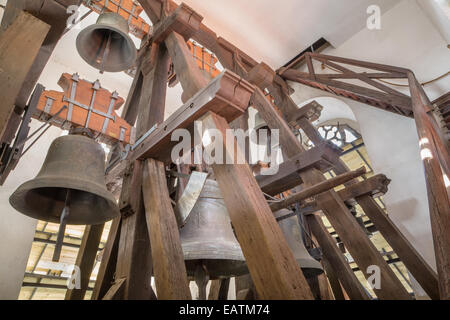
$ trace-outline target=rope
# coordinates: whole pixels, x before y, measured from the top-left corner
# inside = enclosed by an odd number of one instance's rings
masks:
[[[419,83],[423,86],[427,85],[434,82],[442,79],[450,75],[450,71],[447,72],[431,80],[425,82]],[[391,85],[401,87],[409,87],[409,85],[407,84],[401,84],[395,83],[381,79],[377,79],[378,81]],[[322,69],[323,69],[327,68],[336,72],[340,72],[340,70],[334,68],[322,63]]]

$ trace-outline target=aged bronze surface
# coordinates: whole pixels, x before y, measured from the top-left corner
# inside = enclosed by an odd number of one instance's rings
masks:
[[[278,222],[281,229],[289,246],[293,253],[295,258],[302,270],[306,278],[318,275],[323,273],[323,269],[321,265],[318,261],[311,257],[304,245],[301,234],[300,226],[298,220],[296,216],[292,216]],[[283,209],[274,213],[276,217],[281,217],[287,215],[292,212],[287,209]]]
[[[97,23],[88,27],[81,31],[77,38],[76,44],[79,54],[87,63],[100,71],[119,72],[131,68],[135,62],[137,55],[137,51],[132,39],[128,36],[129,29],[127,21],[118,14],[109,12],[99,16]]]
[[[210,279],[224,278],[229,277],[236,276],[248,273],[244,257],[239,244],[235,237],[231,226],[230,219],[221,194],[220,190],[216,181],[208,179],[205,184],[198,200],[180,232],[180,236],[184,257],[186,263],[188,276],[193,277],[198,266],[201,265],[205,266]]]
[[[119,215],[119,209],[113,196],[105,187],[105,154],[102,147],[92,139],[79,135],[67,135],[55,139],[51,145],[41,170],[35,178],[21,185],[11,196],[9,200],[11,205],[20,212],[30,217],[46,221],[58,223],[64,208],[67,192],[70,188],[70,214],[67,220],[67,224],[99,224],[107,221]]]

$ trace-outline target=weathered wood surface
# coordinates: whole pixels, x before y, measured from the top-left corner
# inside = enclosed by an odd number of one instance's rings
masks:
[[[124,298],[124,292],[126,279],[122,278],[113,283],[113,284],[107,292],[102,299],[103,300],[123,300]]]
[[[167,76],[169,68],[169,57],[164,44],[154,44],[149,50],[147,54],[150,61],[142,67],[143,78],[142,87],[145,89],[140,91],[140,97],[138,106],[139,114],[138,112],[137,135],[137,139],[155,124],[158,124],[164,122],[165,103],[167,87]]]
[[[328,278],[333,295],[334,299],[337,300],[346,300],[344,292],[338,277],[335,272],[331,264],[327,259],[326,257],[322,256],[321,262],[325,271],[326,277]]]
[[[357,182],[351,185],[347,185],[346,188],[342,189],[337,192],[340,198],[345,201],[358,197],[365,196],[371,197],[372,196],[379,196],[384,194],[387,192],[387,188],[390,181],[386,176],[382,174],[378,174],[367,179],[363,181]]]
[[[314,236],[317,240],[324,255],[331,265],[334,272],[341,282],[349,296],[353,300],[366,300],[370,299],[344,257],[340,251],[335,241],[316,214],[306,215],[306,220]]]
[[[371,221],[381,233],[386,240],[394,250],[409,271],[425,291],[429,295],[431,299],[439,299],[439,291],[438,278],[436,273],[422,257],[390,219],[372,197],[363,196],[361,197],[357,197],[356,200]]]
[[[94,267],[95,260],[97,256],[99,246],[104,227],[104,224],[97,225],[90,225],[86,226],[83,236],[80,248],[78,252],[75,264],[77,266],[80,268],[80,289],[69,289],[66,291],[65,300],[83,300],[88,287],[91,274]]]
[[[240,243],[259,296],[263,299],[313,299],[307,283],[291,251],[288,246],[280,229],[262,193],[257,184],[248,164],[236,164],[232,165],[222,164],[213,164],[212,167],[226,204],[237,238]],[[211,113],[204,120],[204,128],[215,128],[222,132],[223,137],[227,137],[225,132],[229,127],[225,119]],[[235,139],[224,141],[224,151],[232,159],[230,151],[234,153],[234,157],[241,157],[239,148],[235,148]]]
[[[383,175],[378,174],[361,182],[356,182],[339,191],[338,195],[345,201],[352,199],[357,199],[363,210],[393,248],[409,270],[422,286],[427,293],[434,299],[439,298],[437,280],[437,275],[429,266],[379,206],[372,197],[386,193],[390,180]],[[304,118],[299,121],[300,126],[314,143],[321,143],[323,140],[318,131],[307,119]],[[339,174],[349,170],[339,159],[336,159],[335,170]]]
[[[327,194],[326,193],[319,195],[317,201],[330,222],[338,233],[340,238],[366,277],[368,277],[367,271],[370,266],[375,266],[379,267],[381,288],[374,288],[375,294],[381,299],[403,299],[407,300],[412,299],[392,270],[379,253],[376,248],[351,214],[345,205],[335,192],[332,191]]]
[[[133,192],[139,196],[139,203],[137,206],[137,211],[133,214],[122,217],[116,271],[115,280],[125,279],[124,288],[124,299],[142,299],[146,300],[151,299],[155,299],[155,295],[151,287],[152,265],[152,261],[149,237],[146,223],[145,210],[141,195],[141,183],[135,183]],[[133,173],[123,179],[135,179],[141,182],[143,171],[143,163],[139,161],[135,161],[134,166]],[[121,189],[123,195],[125,189]],[[121,197],[120,202],[124,201]]]
[[[346,173],[321,182],[310,187],[308,187],[281,200],[279,202],[275,202],[270,205],[271,210],[274,212],[287,207],[293,204],[327,191],[336,187],[350,180],[358,177],[364,174],[366,171],[365,167],[362,167],[357,170],[351,171]]]
[[[229,71],[224,71],[221,75],[217,77],[175,112],[165,121],[161,124],[148,136],[143,140],[142,145],[129,155],[129,160],[151,158],[169,163],[171,162],[171,151],[173,146],[179,142],[171,141],[171,136],[174,130],[181,128],[189,129],[193,127],[193,122],[209,111],[216,112],[227,119],[227,121],[231,121],[243,113],[248,107],[248,102],[253,91],[252,86],[248,83]],[[200,69],[196,68],[195,71],[201,73]]]
[[[336,192],[332,190],[321,194],[317,198],[318,206],[322,209],[341,238],[358,265],[365,271],[369,265],[377,265],[380,269],[381,277],[383,285],[380,290],[375,289],[377,296],[381,299],[411,299],[406,290],[374,246],[367,237]],[[276,128],[280,130],[280,142],[283,147],[283,151],[288,157],[292,157],[305,150],[294,135],[285,121],[273,108],[269,101],[266,100],[263,93],[258,89],[256,89],[252,101],[270,128]],[[299,173],[306,186],[318,183],[326,179],[320,172],[315,169],[304,171]],[[370,276],[364,273],[366,277]]]
[[[188,41],[197,31],[203,18],[202,16],[197,13],[184,3],[181,3],[176,9],[154,26],[152,32],[151,37],[153,42],[158,43],[163,41],[173,32],[175,32],[183,37],[185,41],[184,42]]]
[[[66,12],[69,5],[78,5],[78,0],[16,0],[7,2],[1,25],[4,31],[14,20],[21,10],[23,10],[43,21],[51,27],[49,31],[46,35],[41,47],[24,82],[19,95],[16,101],[16,105],[23,109],[26,105],[28,98],[59,40],[67,26],[67,20],[70,14]]]
[[[4,135],[7,124],[13,113],[19,93],[45,38],[50,29],[49,25],[28,13],[21,11],[16,18],[7,29],[0,33],[0,89],[3,97],[0,108],[0,136]],[[27,33],[22,31],[27,29]]]
[[[179,34],[175,32],[171,32],[166,38],[165,42],[174,65],[175,71],[183,89],[182,101],[186,101],[196,94],[199,90],[203,88],[209,83],[202,73],[200,73],[197,65],[183,37]]]
[[[103,298],[113,284],[117,260],[118,246],[119,241],[120,237],[120,229],[121,217],[116,217],[118,218],[113,219],[108,236],[104,249],[103,248],[101,263],[99,269],[91,298],[93,300],[99,300]]]
[[[158,298],[164,300],[186,300],[191,299],[191,297],[179,234],[178,227],[168,192],[164,164],[151,159],[147,159],[145,163],[143,182],[143,190],[147,224],[149,232],[152,252],[155,281]]]

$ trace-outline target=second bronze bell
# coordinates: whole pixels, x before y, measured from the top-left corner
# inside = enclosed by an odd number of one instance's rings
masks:
[[[99,70],[102,74],[103,71],[112,72],[119,72],[129,69],[134,65],[137,55],[137,51],[133,41],[128,34],[129,30],[128,22],[117,13],[108,12],[100,15],[96,24],[90,26],[81,31],[78,36],[76,42],[77,49],[81,57],[90,65]]]
[[[239,244],[234,235],[227,210],[217,182],[208,178],[205,184],[198,200],[189,216],[185,225],[180,231],[180,238],[186,264],[188,276],[194,277],[198,266],[203,266],[207,275],[210,279],[226,278],[241,275],[249,272],[248,271],[242,251]]]

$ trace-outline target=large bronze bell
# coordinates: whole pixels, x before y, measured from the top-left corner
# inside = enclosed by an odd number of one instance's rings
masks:
[[[129,30],[128,22],[117,13],[108,12],[100,15],[96,23],[86,28],[79,33],[76,42],[77,49],[80,55],[88,64],[101,71],[118,72],[126,70],[132,67],[135,62],[137,55],[137,51],[132,39],[128,36]]]
[[[105,154],[103,148],[95,141],[87,137],[79,135],[67,135],[55,139],[50,147],[41,170],[35,178],[21,185],[9,198],[10,204],[18,211],[33,218],[56,223],[60,222],[63,211],[68,206],[70,211],[65,222],[69,224],[99,224],[107,221],[119,215],[119,210],[114,197],[105,187]],[[66,204],[70,193],[70,204]]]
[[[248,273],[244,257],[239,244],[234,235],[227,210],[217,182],[208,178],[196,203],[187,219],[186,223],[180,231],[180,237],[188,274],[189,277],[194,277],[200,265],[204,268],[210,279],[226,278],[240,275]]]
[[[301,234],[300,227],[297,216],[292,216],[278,222],[281,229],[289,246],[293,253],[295,258],[302,270],[306,278],[316,276],[323,273],[323,269],[321,265],[318,261],[311,257],[304,245]],[[283,209],[274,213],[277,218],[285,216],[293,213],[287,209]]]

